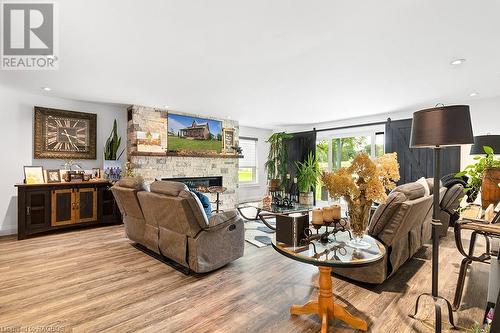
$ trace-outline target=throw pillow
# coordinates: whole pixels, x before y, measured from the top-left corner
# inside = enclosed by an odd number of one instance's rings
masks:
[[[202,193],[199,192],[195,190],[191,190],[199,199],[207,216],[207,218],[210,218],[212,214],[212,211],[211,204],[208,197]]]
[[[425,178],[423,177],[422,177],[416,181],[416,183],[421,184],[424,188],[424,194],[425,196],[429,196],[430,194],[430,190],[429,185]]]

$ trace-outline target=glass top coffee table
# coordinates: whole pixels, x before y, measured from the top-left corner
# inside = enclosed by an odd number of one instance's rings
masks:
[[[276,230],[276,227],[270,224],[267,220],[273,218],[277,215],[289,215],[294,214],[307,213],[311,211],[314,207],[313,205],[305,205],[297,203],[293,203],[293,207],[288,207],[278,206],[273,204],[266,206],[262,205],[262,201],[257,203],[250,203],[241,205],[237,208],[241,216],[243,216],[245,219],[253,221],[258,220],[262,221],[267,227],[273,230]],[[256,209],[256,213],[255,217],[251,217],[245,216],[241,209],[247,208],[251,207]]]
[[[288,258],[312,265],[318,266],[320,274],[319,279],[319,284],[320,290],[317,300],[312,300],[303,305],[292,305],[290,309],[291,314],[295,315],[308,314],[318,314],[322,321],[321,333],[326,333],[328,329],[328,320],[336,318],[348,324],[352,327],[361,330],[366,331],[368,328],[366,321],[351,314],[342,306],[334,302],[332,287],[332,278],[331,276],[332,268],[339,267],[348,267],[355,268],[374,264],[382,260],[386,252],[385,246],[377,240],[367,235],[363,236],[364,241],[372,245],[370,248],[364,249],[353,248],[348,245],[349,237],[349,233],[345,232],[339,232],[333,236],[329,236],[329,243],[323,243],[317,240],[311,241],[308,245],[300,246],[291,246],[283,243],[277,242],[274,236],[272,240],[272,245],[275,250]]]

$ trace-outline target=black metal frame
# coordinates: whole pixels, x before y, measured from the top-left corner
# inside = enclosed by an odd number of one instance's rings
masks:
[[[260,220],[262,222],[270,229],[274,231],[276,231],[276,227],[271,225],[266,220],[266,218],[271,217],[275,217],[278,215],[288,216],[288,215],[296,213],[300,213],[309,212],[310,210],[297,211],[293,211],[280,213],[275,213],[267,212],[264,210],[260,208],[251,206],[238,206],[237,209],[240,215],[245,219],[251,221],[256,221]],[[257,209],[255,217],[248,217],[240,210],[244,208],[253,208]]]
[[[462,227],[471,221],[457,221],[454,227],[455,242],[458,250],[464,257],[461,263],[460,270],[454,297],[453,307],[454,311],[459,309],[463,293],[467,269],[472,262],[477,262],[489,264],[491,259],[490,242],[489,237],[500,238],[499,234],[493,234],[488,232],[476,230],[472,231],[468,250],[467,253],[463,247],[461,233]],[[486,246],[485,252],[479,256],[475,256],[474,253],[477,235],[481,235],[484,237]],[[500,261],[500,251],[498,254],[498,258]]]

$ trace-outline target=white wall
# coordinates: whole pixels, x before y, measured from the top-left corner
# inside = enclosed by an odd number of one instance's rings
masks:
[[[470,105],[473,130],[474,135],[496,134],[500,134],[500,97],[495,98],[481,99],[476,99],[465,102],[455,103]],[[310,130],[313,128],[319,129],[369,123],[382,121],[386,121],[389,117],[393,120],[412,118],[412,113],[420,109],[409,109],[388,113],[365,117],[347,119],[331,122],[284,127],[279,129],[280,131],[295,132]],[[470,149],[470,145],[463,145],[461,151],[461,169],[474,161],[469,154]],[[433,107],[431,105],[427,107]],[[351,130],[355,131],[356,129]]]
[[[473,127],[473,131],[475,136],[479,135],[494,134],[500,135],[500,97],[495,98],[485,99],[479,99],[469,103],[471,110],[471,115]],[[471,145],[463,145],[461,151],[461,167],[463,168],[468,165],[474,163],[473,156],[469,155]]]
[[[127,115],[125,106],[84,102],[51,97],[47,95],[36,95],[13,90],[0,86],[0,144],[1,160],[0,165],[2,170],[0,180],[0,235],[13,234],[17,233],[17,191],[14,185],[23,181],[23,166],[40,165],[46,168],[60,168],[63,160],[51,160],[33,159],[33,106],[40,106],[92,113],[97,113],[97,160],[83,160],[78,162],[85,170],[94,167],[102,167],[103,155],[103,147],[112,127],[113,119],[117,119],[119,134],[122,138],[122,147],[125,148],[126,142],[126,131]],[[126,161],[125,153],[121,160]]]
[[[240,185],[238,192],[239,202],[257,201],[262,199],[266,192],[267,184],[267,177],[264,165],[267,159],[269,149],[269,145],[266,141],[272,133],[272,130],[240,126],[240,137],[257,138],[257,177],[258,183],[255,185]]]

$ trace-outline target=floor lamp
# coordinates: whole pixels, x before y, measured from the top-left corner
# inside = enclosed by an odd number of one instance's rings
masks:
[[[486,154],[483,148],[484,146],[488,146],[492,148],[494,152],[494,154],[500,154],[500,135],[496,135],[486,134],[488,135],[475,136],[474,139],[474,144],[471,146],[470,155],[484,155]]]
[[[431,108],[419,111],[414,113],[411,132],[410,148],[430,148],[434,149],[434,173],[433,196],[432,237],[432,289],[431,293],[424,293],[418,296],[415,307],[415,313],[410,317],[415,317],[418,311],[419,300],[423,296],[429,296],[434,300],[435,310],[435,332],[441,333],[441,306],[439,303],[440,299],[446,303],[448,310],[450,323],[454,328],[453,314],[451,304],[446,298],[439,296],[438,280],[439,274],[439,235],[438,228],[441,224],[438,217],[439,213],[440,194],[440,173],[441,147],[454,146],[473,143],[473,135],[469,107],[465,105],[454,105]]]

